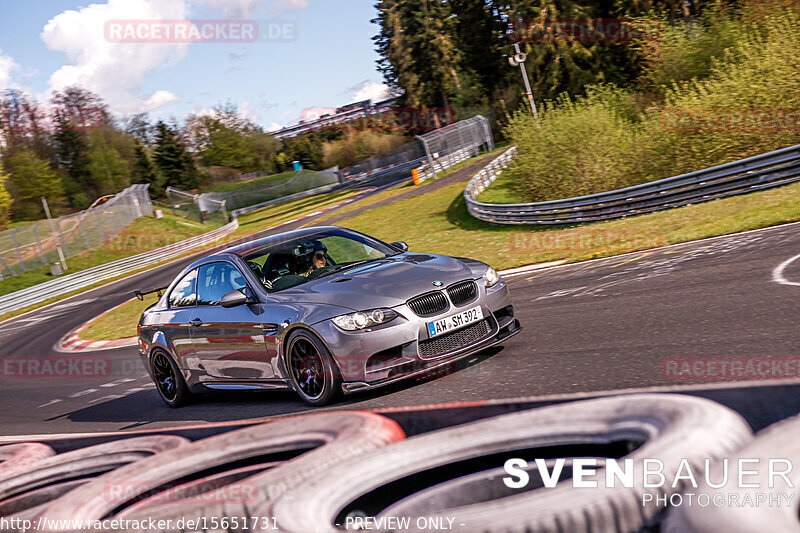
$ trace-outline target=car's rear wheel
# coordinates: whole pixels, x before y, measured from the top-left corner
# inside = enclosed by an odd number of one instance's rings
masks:
[[[323,343],[313,334],[304,330],[299,330],[292,334],[286,345],[287,362],[289,369],[293,387],[305,403],[314,406],[325,405],[332,402],[339,394],[341,385],[341,380],[332,357]]]
[[[153,378],[159,395],[166,404],[170,407],[176,408],[185,405],[189,401],[191,394],[177,366],[171,357],[167,353],[162,350],[155,350],[151,357],[151,365]]]

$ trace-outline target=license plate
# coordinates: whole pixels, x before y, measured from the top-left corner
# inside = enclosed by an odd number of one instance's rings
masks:
[[[480,305],[472,308],[443,318],[432,322],[428,322],[427,325],[430,337],[434,337],[441,334],[461,328],[478,321],[483,318],[482,311]]]

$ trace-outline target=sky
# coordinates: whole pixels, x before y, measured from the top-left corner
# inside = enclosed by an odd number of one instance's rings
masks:
[[[154,118],[182,118],[191,113],[203,113],[226,101],[236,104],[243,115],[271,131],[297,122],[305,108],[336,107],[359,100],[384,96],[387,89],[376,67],[377,56],[371,38],[379,29],[369,21],[375,16],[374,0],[109,0],[92,3],[69,0],[0,0],[0,90],[15,87],[46,103],[51,92],[76,83],[99,94],[117,115],[126,116],[146,111]]]

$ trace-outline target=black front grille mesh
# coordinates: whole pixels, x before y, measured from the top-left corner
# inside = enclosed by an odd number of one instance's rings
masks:
[[[471,301],[475,299],[477,295],[477,288],[475,282],[470,280],[457,283],[447,288],[450,298],[454,305],[458,306]]]
[[[425,340],[419,342],[419,353],[421,357],[433,357],[447,354],[477,342],[490,333],[491,329],[488,319],[484,319],[480,321],[458,330]]]
[[[408,301],[409,308],[416,314],[420,316],[426,316],[438,313],[448,308],[448,303],[446,298],[442,292],[438,291],[434,291],[416,297]]]

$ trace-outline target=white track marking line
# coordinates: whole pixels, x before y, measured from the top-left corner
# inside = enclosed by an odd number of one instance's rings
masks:
[[[790,264],[796,260],[800,259],[800,254],[792,257],[783,262],[774,269],[772,273],[772,278],[775,282],[780,284],[787,285],[800,286],[800,282],[789,281],[784,277],[783,273],[786,268]]]
[[[38,406],[38,408],[42,408],[45,407],[58,403],[62,401],[61,399],[53,399],[53,400]]]
[[[98,389],[91,388],[86,390],[75,393],[69,396],[69,398],[77,398],[91,394],[95,392],[98,392]]]
[[[118,399],[123,397],[123,395],[117,394],[110,394],[112,395],[107,395],[103,397],[93,399],[89,401],[89,405],[90,404],[107,400],[111,400]]]

